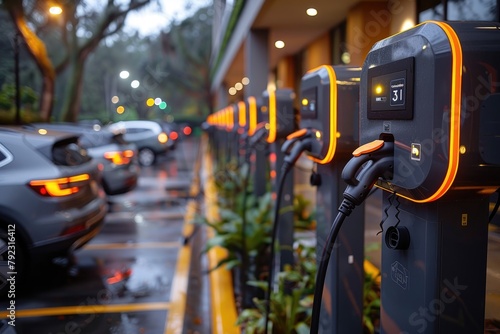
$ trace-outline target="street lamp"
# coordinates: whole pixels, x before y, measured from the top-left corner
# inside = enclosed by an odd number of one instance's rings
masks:
[[[62,8],[60,6],[54,5],[49,8],[49,13],[53,15],[60,15],[62,12]]]

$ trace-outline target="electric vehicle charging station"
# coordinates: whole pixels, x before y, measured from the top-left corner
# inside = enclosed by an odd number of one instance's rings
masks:
[[[257,198],[265,194],[267,190],[267,175],[261,171],[266,171],[269,169],[267,160],[268,148],[264,138],[267,133],[263,119],[262,112],[268,107],[263,105],[261,97],[257,98],[253,96],[247,98],[246,102],[248,106],[248,133],[249,137],[248,142],[249,158],[252,163],[251,166],[251,171],[253,178],[254,193]]]
[[[221,143],[220,144],[221,138],[221,127],[222,129],[221,120],[221,110],[219,110],[211,114],[207,120],[209,124],[211,124],[212,128],[211,135],[211,140],[213,148],[214,156],[217,158],[218,162],[222,154]]]
[[[237,127],[236,123],[237,119],[237,111],[235,105],[230,105],[225,108],[226,122],[226,127],[225,125],[226,133],[226,142],[225,140],[227,154],[226,161],[228,163],[235,164],[238,158],[238,152]]]
[[[317,188],[316,204],[318,217],[316,230],[317,246],[317,258],[319,259],[329,230],[337,209],[341,204],[344,185],[341,175],[342,169],[351,156],[351,152],[358,146],[359,83],[361,68],[349,66],[328,66],[324,65],[307,72],[301,79],[301,87],[300,134],[305,138],[309,137],[313,139],[311,145],[305,152],[306,156],[316,163],[316,174],[312,174],[311,181]],[[364,271],[364,209],[361,207],[350,216],[355,222],[344,225],[339,235],[340,243],[333,251],[326,275],[323,294],[329,296],[323,299],[319,328],[326,333],[362,333],[363,295]]]
[[[283,165],[285,155],[281,150],[282,145],[286,141],[286,137],[297,129],[297,115],[298,111],[294,108],[295,93],[290,89],[286,89],[268,90],[264,91],[262,97],[262,106],[261,111],[262,120],[266,125],[267,133],[265,137],[270,149],[269,160],[270,167],[271,185],[274,192],[277,192],[277,183],[281,178],[282,172],[279,167]],[[289,210],[279,216],[279,227],[277,237],[280,247],[280,260],[276,268],[281,269],[284,264],[289,264],[293,263],[293,254],[292,250],[293,242],[293,210]],[[279,208],[293,207],[293,183],[294,181],[293,174],[290,170],[283,181],[282,194],[281,198],[276,198],[277,204]]]
[[[360,91],[360,143],[364,145],[355,151],[355,159],[370,160],[369,156],[375,155],[385,143],[394,143],[392,177],[377,178],[375,185],[384,190],[383,205],[385,218],[381,224],[383,232],[382,242],[381,333],[484,333],[484,320],[489,197],[500,185],[500,97],[498,75],[500,71],[500,24],[488,22],[442,22],[428,21],[406,31],[376,43],[367,56],[362,71]],[[370,165],[361,172],[370,170]]]
[[[237,105],[237,115],[235,115],[237,120],[237,134],[238,132],[237,141],[237,148],[238,164],[241,165],[245,163],[249,162],[247,158],[248,146],[248,112],[247,103],[243,101],[239,101],[236,105]]]

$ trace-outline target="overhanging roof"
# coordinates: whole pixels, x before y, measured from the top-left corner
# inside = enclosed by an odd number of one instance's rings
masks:
[[[346,18],[349,9],[360,0],[345,0],[341,1],[329,0],[306,1],[302,0],[253,0],[247,1],[234,31],[213,78],[212,85],[212,90],[216,89],[225,81],[229,86],[239,81],[245,76],[244,69],[244,41],[250,29],[269,29],[269,61],[270,69],[274,68],[280,59],[286,56],[295,54],[323,34],[340,23]],[[306,11],[310,6],[318,9],[318,14],[314,17],[307,16]],[[274,43],[277,39],[285,42],[285,48],[281,49],[274,48]]]

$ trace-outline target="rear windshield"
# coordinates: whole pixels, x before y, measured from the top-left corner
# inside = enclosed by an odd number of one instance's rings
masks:
[[[81,165],[91,160],[91,157],[88,156],[86,150],[77,144],[73,137],[68,139],[59,141],[54,144],[52,150],[52,159],[54,163],[58,165],[69,166]]]

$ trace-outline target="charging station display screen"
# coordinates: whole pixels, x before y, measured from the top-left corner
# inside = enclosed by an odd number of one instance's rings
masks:
[[[369,84],[368,95],[369,100],[367,114],[368,119],[397,119],[408,120],[413,118],[413,77],[414,57],[404,59],[385,65],[381,65],[368,70],[368,82]]]
[[[317,87],[312,87],[302,92],[301,109],[301,118],[308,119],[315,119],[318,117],[317,112]]]

